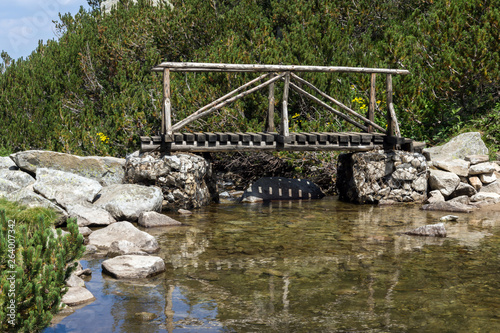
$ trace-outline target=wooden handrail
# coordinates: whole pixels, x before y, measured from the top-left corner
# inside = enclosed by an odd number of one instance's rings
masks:
[[[163,72],[163,97],[161,125],[161,133],[164,140],[170,141],[173,133],[190,123],[243,97],[262,88],[269,86],[269,110],[266,121],[266,128],[274,131],[273,113],[274,109],[274,82],[282,79],[285,83],[283,94],[280,135],[285,138],[289,136],[288,119],[288,92],[290,88],[302,94],[323,106],[338,116],[364,131],[370,133],[375,129],[392,136],[400,137],[400,132],[392,100],[392,74],[409,74],[409,71],[401,69],[363,68],[328,66],[265,65],[257,64],[192,63],[182,62],[164,62],[151,69],[156,72]],[[172,125],[171,119],[170,72],[263,72],[267,73],[250,81],[220,98],[203,107],[184,119]],[[370,96],[368,114],[366,118],[322,91],[309,82],[294,74],[300,72],[347,73],[365,73],[371,75],[370,84]],[[387,130],[378,125],[374,121],[374,111],[376,106],[375,89],[375,82],[376,74],[386,74],[387,100]],[[338,111],[292,82],[291,78],[308,87],[328,101],[333,103],[345,111],[362,120],[364,124],[359,123]],[[246,90],[250,86],[268,77],[272,76],[269,80],[254,87]]]
[[[249,64],[234,64],[212,63],[175,62],[164,62],[152,68],[153,71],[162,71],[167,68],[174,72],[209,71],[236,72],[287,72],[323,72],[327,73],[332,72],[360,73],[400,74],[399,75],[411,74],[408,70],[400,69],[367,68],[357,67],[322,66],[281,65]]]

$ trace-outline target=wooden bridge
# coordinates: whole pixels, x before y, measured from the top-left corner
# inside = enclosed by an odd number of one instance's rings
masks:
[[[413,150],[413,140],[401,137],[398,122],[394,111],[393,100],[392,74],[409,74],[408,70],[392,69],[313,66],[245,64],[193,63],[164,62],[153,68],[154,71],[163,73],[163,100],[161,122],[161,135],[155,136],[141,137],[141,151],[150,151],[159,150],[168,153],[172,151],[209,152],[280,150],[296,151],[339,150],[364,151],[379,148]],[[206,105],[179,122],[172,124],[170,72],[251,72],[263,74],[227,94]],[[266,118],[266,131],[257,133],[225,132],[220,127],[212,132],[179,132],[187,125],[237,100],[265,87],[269,88],[269,105]],[[368,112],[366,117],[323,92],[312,84],[296,74],[304,72],[335,73],[365,73],[371,76],[370,94]],[[289,132],[288,100],[289,88],[305,96],[334,114],[339,118],[355,126],[362,132],[321,132],[301,133]],[[383,128],[374,122],[376,103],[375,81],[377,74],[386,75],[386,98],[387,110],[386,115],[387,127]],[[277,81],[284,81],[280,131],[276,131],[274,123],[275,85]],[[316,96],[303,88],[309,88]]]

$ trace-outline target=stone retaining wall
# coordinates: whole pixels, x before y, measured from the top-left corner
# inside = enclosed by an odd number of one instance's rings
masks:
[[[337,187],[341,200],[358,203],[383,203],[406,202],[423,202],[426,198],[427,190],[428,166],[425,157],[418,153],[412,153],[401,151],[381,151],[341,154],[338,160]]]

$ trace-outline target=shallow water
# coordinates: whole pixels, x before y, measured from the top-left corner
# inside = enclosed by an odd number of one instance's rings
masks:
[[[315,201],[274,202],[269,204],[238,204],[212,205],[185,217],[173,216],[189,226],[146,230],[158,238],[161,248],[159,255],[167,262],[167,272],[150,279],[139,281],[123,281],[110,278],[101,273],[101,259],[82,260],[83,266],[93,269],[92,279],[85,284],[97,299],[43,332],[378,332],[500,332],[500,217],[497,212],[480,212],[459,215],[459,222],[445,222],[448,238],[436,238],[409,236],[400,233],[422,225],[436,223],[446,213],[421,211],[418,206],[393,206],[381,207],[343,203],[331,197]],[[135,314],[140,312],[155,313],[156,319],[142,322]]]

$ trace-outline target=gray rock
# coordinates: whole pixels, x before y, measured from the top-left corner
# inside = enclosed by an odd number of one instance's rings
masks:
[[[428,225],[419,227],[413,230],[406,232],[404,234],[420,236],[441,237],[446,237],[447,233],[443,223],[437,223],[439,224]]]
[[[494,193],[500,194],[500,183],[498,180],[494,182],[482,187],[481,188],[479,192]]]
[[[18,185],[13,182],[12,181],[0,178],[0,197],[5,196],[10,193],[17,191],[21,189]]]
[[[445,171],[451,172],[459,176],[465,177],[468,176],[469,172],[470,162],[460,159],[456,159],[452,160],[443,160],[445,161],[437,160],[433,161],[433,165]]]
[[[139,216],[138,220],[138,224],[144,227],[152,227],[173,226],[177,226],[182,224],[182,223],[166,215],[155,212],[142,212]]]
[[[469,155],[465,157],[465,160],[470,162],[471,165],[487,162],[489,161],[489,156],[487,155]]]
[[[180,209],[178,209],[178,213],[182,215],[189,215],[193,214],[190,210]]]
[[[10,181],[17,185],[20,188],[25,187],[34,183],[35,183],[35,178],[34,178],[29,174],[25,172],[19,170],[1,169],[0,170],[0,179],[2,179]]]
[[[66,203],[64,207],[71,218],[76,218],[79,227],[94,226],[106,226],[116,222],[116,220],[108,211],[104,209],[91,204],[87,202],[75,202],[71,203]]]
[[[268,200],[283,200],[306,199],[319,199],[325,196],[324,194],[318,186],[309,180],[293,179],[281,177],[262,177],[246,189],[242,197],[242,201],[246,202],[245,199],[251,197],[259,198],[265,201]]]
[[[85,251],[84,256],[87,255],[89,255],[96,254],[98,250],[96,246],[94,245],[90,245],[88,244],[84,247],[86,248]]]
[[[500,202],[500,194],[494,193],[484,192],[480,192],[470,198],[472,202],[477,202],[491,204],[495,204]]]
[[[449,172],[438,170],[430,169],[429,184],[431,190],[438,190],[446,197],[450,196],[455,190],[460,183],[460,178],[456,174]]]
[[[85,303],[91,302],[95,300],[95,298],[90,291],[85,288],[81,287],[70,287],[66,293],[62,298],[62,302],[68,305],[69,306],[74,306],[79,305]]]
[[[459,217],[455,215],[447,215],[442,217],[441,216],[440,221],[446,222],[447,221],[457,221]]]
[[[150,256],[128,255],[124,255],[103,261],[102,266],[104,272],[118,279],[135,279],[151,277],[165,271],[165,266],[164,261],[160,257]]]
[[[483,185],[484,184],[489,184],[497,180],[497,175],[496,177],[495,173],[491,173],[487,174],[481,174],[479,177]]]
[[[107,254],[108,257],[114,257],[124,255],[147,255],[147,253],[143,251],[135,244],[129,241],[125,240],[119,240],[112,243],[111,244],[109,250]]]
[[[154,320],[157,316],[156,314],[148,312],[138,312],[140,313],[135,313],[135,318],[141,321],[149,321]]]
[[[69,217],[65,210],[56,205],[49,200],[35,193],[28,188],[30,187],[26,187],[8,194],[4,197],[8,200],[18,202],[18,203],[28,207],[40,207],[51,208],[58,212],[59,216],[59,222],[64,222]]]
[[[470,197],[466,195],[462,195],[449,200],[448,202],[455,202],[460,203],[466,205],[470,205]]]
[[[444,196],[442,195],[441,191],[437,190],[434,190],[429,192],[426,202],[432,204],[430,203],[444,202],[445,200]]]
[[[459,184],[450,196],[450,199],[461,196],[465,195],[470,197],[471,196],[475,195],[477,193],[476,189],[472,186],[468,184],[461,182]]]
[[[124,177],[124,170],[125,160],[112,157],[99,157],[93,156],[85,157],[48,151],[31,150],[31,151],[18,152],[10,156],[17,166],[23,170],[36,174],[38,168],[46,168],[69,172],[85,177],[97,180],[103,186],[114,184],[122,184]]]
[[[105,187],[101,190],[99,199],[94,202],[95,206],[108,210],[115,219],[120,220],[137,221],[140,214],[147,211],[160,211],[162,206],[163,196],[161,189],[154,186],[144,186],[133,184],[118,184]]]
[[[212,176],[210,165],[206,160],[199,156],[184,154],[180,154],[169,156],[157,156],[152,153],[139,154],[139,155],[134,154],[127,156],[126,169],[126,181],[130,183],[149,185],[154,184],[160,187],[164,196],[164,201],[163,210],[169,210],[176,211],[180,208],[187,209],[197,208],[209,204],[213,199],[209,189],[213,189],[213,196],[216,197],[215,182]]]
[[[42,168],[37,168],[37,179],[33,187],[35,191],[50,200],[62,205],[67,202],[84,201],[92,202],[96,196],[101,191],[102,187],[98,181],[67,172],[57,170]]]
[[[80,278],[80,277],[73,273],[70,276],[66,281],[66,285],[69,287],[85,287],[85,283],[83,279]]]
[[[17,166],[11,158],[7,156],[1,156],[0,159],[0,169],[14,170],[18,170],[18,168]]]
[[[469,182],[473,188],[477,191],[479,191],[482,187],[482,183],[479,177],[473,176],[471,177],[469,177]]]
[[[78,229],[80,234],[85,237],[90,235],[92,232],[92,230],[90,228],[86,227],[79,227]]]
[[[496,169],[495,163],[487,162],[486,163],[482,163],[474,165],[472,165],[469,169],[469,174],[472,175],[489,174],[493,173]]]
[[[477,132],[470,132],[468,133],[464,133],[454,138],[444,145],[430,148],[425,148],[423,151],[428,160],[444,160],[463,159],[467,156],[472,155],[488,155],[488,149],[481,138],[481,134]]]
[[[94,245],[98,248],[108,250],[113,242],[121,240],[125,240],[131,242],[143,251],[150,253],[156,252],[159,248],[157,240],[152,236],[145,232],[141,231],[129,222],[117,222],[107,227],[93,232],[89,237],[89,244]]]
[[[435,211],[443,211],[461,213],[468,213],[472,212],[475,208],[474,206],[463,204],[459,202],[448,201],[444,202],[439,202],[428,204],[422,206],[422,210]]]

